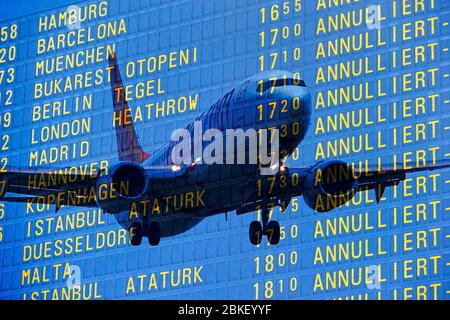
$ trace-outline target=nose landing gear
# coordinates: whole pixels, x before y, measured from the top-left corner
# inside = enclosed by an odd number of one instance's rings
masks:
[[[265,207],[262,211],[262,222],[256,221],[252,221],[249,228],[249,236],[250,242],[254,245],[259,245],[262,240],[262,236],[267,236],[269,244],[273,245],[277,245],[280,240],[280,224],[276,221],[269,221],[269,209]]]

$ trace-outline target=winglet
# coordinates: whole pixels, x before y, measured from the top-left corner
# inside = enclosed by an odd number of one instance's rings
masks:
[[[138,163],[142,163],[151,156],[143,150],[140,144],[138,136],[136,132],[130,110],[127,102],[125,98],[124,88],[116,58],[115,52],[112,52],[108,57],[111,87],[114,110],[113,119],[113,123],[116,129],[116,133],[118,152],[119,161],[130,161]]]
[[[386,187],[386,185],[382,184],[378,184],[375,190],[376,196],[376,200],[378,205],[385,191]]]
[[[56,208],[55,209],[55,213],[57,213],[62,206],[63,205],[61,205],[57,203],[55,203]]]

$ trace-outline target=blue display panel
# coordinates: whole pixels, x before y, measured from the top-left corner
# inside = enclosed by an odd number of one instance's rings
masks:
[[[307,136],[285,164],[296,168],[338,158],[361,168],[396,163],[411,166],[442,161],[450,157],[449,133],[450,81],[450,2],[446,0],[397,0],[385,1],[311,0],[260,1],[216,0],[212,1],[110,0],[73,3],[75,7],[66,7],[0,22],[0,168],[25,167],[67,168],[72,173],[84,173],[107,167],[118,159],[110,87],[108,79],[108,55],[115,51],[142,146],[151,152],[170,139],[171,133],[199,116],[238,83],[260,72],[281,69],[304,79],[312,95],[313,118]],[[378,205],[374,192],[360,192],[346,205],[327,213],[318,213],[308,207],[300,197],[293,199],[284,213],[277,207],[271,213],[281,224],[281,244],[253,246],[248,241],[248,226],[260,213],[256,212],[237,216],[234,212],[209,217],[188,232],[161,240],[158,247],[129,245],[128,232],[119,225],[114,216],[97,209],[62,207],[40,203],[0,203],[0,299],[448,299],[450,295],[450,174],[444,170],[413,174],[397,186],[387,190]],[[81,12],[78,22],[68,23],[70,9]]]

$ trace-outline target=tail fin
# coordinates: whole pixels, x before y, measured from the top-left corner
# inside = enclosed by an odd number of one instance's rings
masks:
[[[130,161],[138,163],[141,163],[150,157],[149,153],[144,152],[139,142],[139,139],[135,129],[130,110],[127,102],[125,99],[125,94],[120,72],[114,52],[113,51],[108,58],[110,69],[109,68],[113,103],[114,109],[114,113],[113,117],[116,130],[118,153],[119,161]]]

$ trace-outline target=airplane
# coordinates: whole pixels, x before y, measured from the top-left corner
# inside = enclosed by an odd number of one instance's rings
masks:
[[[261,175],[261,163],[245,164],[206,164],[196,159],[189,163],[175,164],[172,159],[174,141],[167,142],[150,154],[144,151],[140,143],[124,92],[124,87],[115,53],[108,57],[117,146],[118,162],[106,169],[99,169],[83,174],[55,168],[9,168],[0,174],[0,201],[29,203],[40,202],[56,206],[56,212],[63,206],[94,207],[114,215],[121,226],[129,231],[129,239],[132,246],[141,245],[143,237],[147,237],[149,244],[156,247],[162,238],[180,234],[192,228],[209,216],[233,212],[238,215],[261,211],[261,221],[253,220],[249,227],[249,239],[252,245],[259,245],[265,235],[270,245],[277,245],[280,240],[280,224],[271,218],[270,210],[277,206],[284,212],[294,197],[302,196],[309,207],[318,212],[328,212],[349,202],[359,191],[375,190],[377,204],[381,199],[386,187],[394,186],[405,180],[407,174],[423,171],[450,168],[450,163],[435,163],[431,165],[413,166],[396,165],[356,170],[352,165],[340,160],[326,160],[306,167],[288,168],[282,161],[276,163],[273,175]],[[285,159],[292,154],[305,137],[312,118],[311,97],[305,81],[289,72],[278,70],[255,75],[233,88],[195,119],[203,124],[203,131],[213,127],[224,133],[229,129],[279,130],[279,159]],[[190,133],[194,130],[194,121],[185,126]],[[244,141],[244,150],[249,151],[250,144]]]

